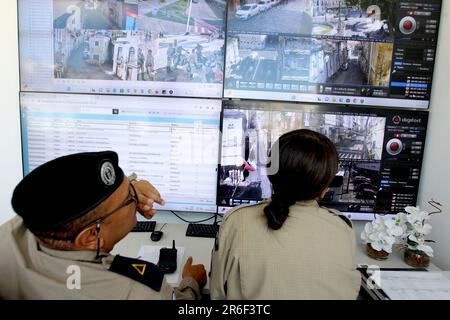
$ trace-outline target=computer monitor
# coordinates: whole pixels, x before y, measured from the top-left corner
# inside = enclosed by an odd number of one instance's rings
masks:
[[[93,93],[170,96],[205,97],[222,97],[223,84],[225,5],[218,1],[200,0],[196,1],[122,0],[42,0],[36,1],[18,0],[21,91]]]
[[[442,0],[361,1],[327,0],[323,1],[309,0],[265,0],[261,1],[246,1],[245,5],[238,1],[231,1],[228,10],[225,81],[224,86],[224,96],[231,98],[295,101],[351,105],[415,108],[428,108],[436,53]]]
[[[42,93],[21,93],[20,98],[24,174],[28,173],[41,164],[57,157],[72,153],[109,150],[116,151],[119,155],[119,164],[127,175],[135,172],[140,179],[146,179],[156,187],[166,201],[166,205],[162,207],[155,205],[157,209],[179,211],[216,212],[216,202],[217,168],[219,148],[219,136],[221,100],[206,99],[118,96]]]
[[[390,109],[372,109],[368,108],[253,101],[227,101],[223,107],[221,155],[218,178],[218,213],[225,213],[231,207],[243,204],[254,204],[271,197],[272,191],[271,184],[268,178],[267,164],[273,173],[276,168],[272,165],[278,161],[269,157],[272,144],[283,134],[292,130],[304,128],[319,132],[327,136],[335,144],[339,157],[339,169],[326,194],[321,203],[324,207],[334,208],[346,213],[352,220],[373,220],[374,213],[385,214],[393,214],[403,210],[405,206],[416,205],[427,124],[428,113],[424,111],[409,111]]]

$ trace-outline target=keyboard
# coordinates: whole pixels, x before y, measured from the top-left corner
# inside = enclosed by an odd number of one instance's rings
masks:
[[[156,224],[156,221],[138,221],[134,228],[130,231],[133,232],[153,232],[155,228]]]
[[[215,238],[216,234],[217,233],[219,229],[219,225],[213,224],[196,224],[190,223],[186,231],[186,236],[195,237]]]

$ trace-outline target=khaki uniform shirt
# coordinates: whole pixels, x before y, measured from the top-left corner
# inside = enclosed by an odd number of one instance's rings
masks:
[[[299,202],[290,207],[289,215],[282,227],[278,230],[269,229],[263,210],[267,202],[252,206],[242,206],[233,210],[224,217],[217,237],[212,259],[210,289],[211,299],[356,299],[360,288],[360,275],[356,268],[354,260],[355,241],[352,229],[340,216],[320,207],[315,200]]]
[[[197,282],[192,278],[185,278],[177,289],[173,289],[164,279],[159,292],[139,282],[108,270],[115,256],[107,254],[104,258],[96,259],[96,251],[66,251],[50,249],[38,243],[37,239],[23,224],[21,218],[17,216],[0,227],[0,298],[5,299],[172,299],[174,294],[177,299],[191,299],[200,298],[200,292]],[[70,277],[75,273],[72,266],[79,267],[81,289],[72,288],[74,283]]]

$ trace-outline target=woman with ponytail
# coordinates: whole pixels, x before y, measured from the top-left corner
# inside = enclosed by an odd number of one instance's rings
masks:
[[[271,200],[255,205],[236,207],[225,216],[218,234],[212,256],[210,291],[212,299],[356,299],[360,286],[360,276],[353,261],[355,241],[350,221],[337,211],[320,207],[318,202],[325,194],[338,169],[338,158],[335,147],[328,138],[318,132],[302,129],[283,134],[276,143],[279,148],[273,148],[272,160],[277,157],[278,168],[269,178],[273,190]]]

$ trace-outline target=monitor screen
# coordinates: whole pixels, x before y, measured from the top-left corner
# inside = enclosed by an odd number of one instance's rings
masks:
[[[90,95],[41,93],[22,93],[20,97],[24,174],[28,173],[41,164],[57,157],[73,153],[93,151],[112,150],[118,152],[121,169],[128,175],[135,171],[139,178],[148,180],[159,190],[166,203],[164,207],[154,206],[163,210],[206,212],[217,212],[216,199],[217,171],[221,104],[221,100],[178,98]]]
[[[337,209],[348,214],[351,219],[373,219],[373,213],[388,214],[400,212],[406,206],[416,204],[425,138],[428,113],[421,111],[410,112],[391,109],[378,109],[356,108],[337,106],[301,105],[290,103],[275,103],[251,101],[229,101],[224,104],[222,127],[221,159],[218,177],[218,200],[219,212],[225,213],[230,207],[242,204],[252,204],[271,197],[272,190],[268,175],[269,171],[275,172],[269,154],[272,144],[283,134],[292,130],[304,128],[319,132],[325,135],[335,144],[339,158],[339,169],[327,192],[321,202],[324,206]]]
[[[188,1],[130,0],[40,0],[36,1],[18,0],[21,90],[27,91],[93,93],[199,97],[221,97],[223,89],[222,81],[223,76],[225,29],[225,5],[219,1],[197,0]]]
[[[441,10],[441,0],[386,1],[378,0],[366,1],[332,0],[275,0],[243,1],[233,1],[228,6],[226,57],[224,97],[237,98],[292,101],[339,104],[413,108],[428,108],[434,67]]]

